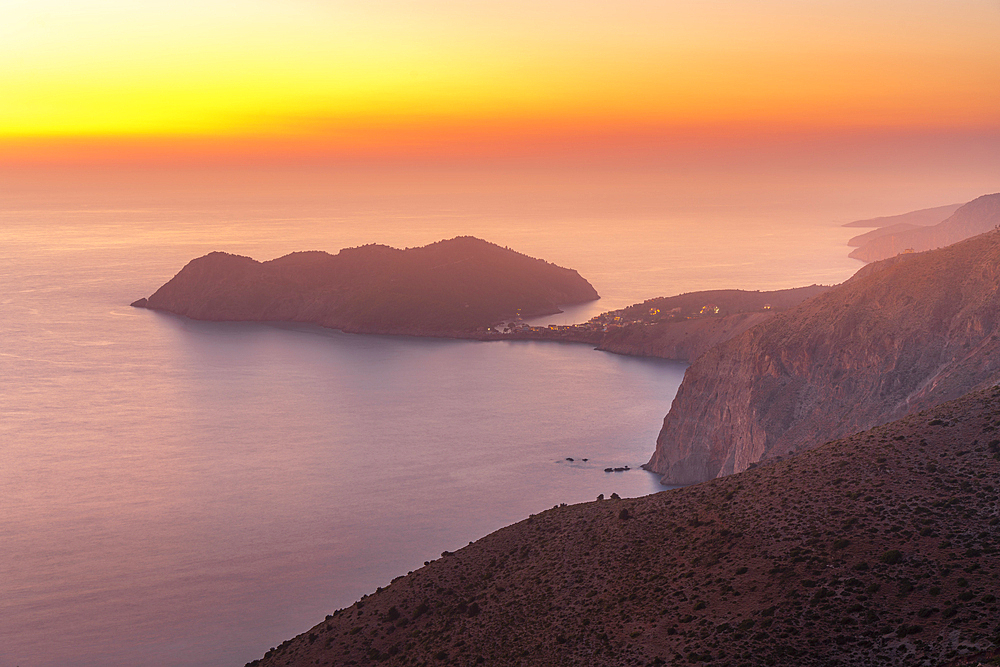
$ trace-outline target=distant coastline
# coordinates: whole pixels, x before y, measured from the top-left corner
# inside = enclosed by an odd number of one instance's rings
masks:
[[[961,205],[951,205],[914,211],[900,215],[853,222],[844,226],[875,227],[872,231],[856,236],[848,241],[848,245],[856,248],[849,253],[849,257],[867,262],[871,262],[890,258],[900,254],[920,252],[944,247],[992,230],[1000,223],[1000,194],[988,194]]]

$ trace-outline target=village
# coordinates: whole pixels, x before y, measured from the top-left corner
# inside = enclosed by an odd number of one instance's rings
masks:
[[[657,307],[657,303],[666,299],[654,299],[643,303],[603,313],[584,323],[571,325],[560,325],[532,326],[519,318],[503,320],[485,329],[482,333],[485,340],[507,339],[522,340],[551,340],[600,344],[606,333],[630,327],[646,326],[725,315],[734,311],[724,310],[718,305],[710,303],[685,309],[680,306],[669,308]],[[768,302],[758,309],[768,311],[773,307]]]

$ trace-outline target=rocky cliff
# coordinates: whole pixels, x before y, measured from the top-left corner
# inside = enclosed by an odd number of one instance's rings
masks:
[[[849,244],[856,243],[860,246],[850,253],[850,257],[868,262],[889,258],[905,251],[912,250],[918,252],[943,247],[988,231],[1000,225],[1000,193],[982,196],[962,206],[946,219],[936,224],[916,227],[897,226],[890,232],[886,229],[853,238]]]
[[[760,460],[879,424],[955,397],[1000,378],[1000,232],[992,232],[939,250],[900,256],[864,267],[852,279],[708,351],[688,369],[659,435],[655,452],[646,467],[662,475],[667,484],[688,484],[744,470]]]
[[[282,321],[312,323],[353,332],[449,335],[484,328],[504,318],[559,313],[558,305],[584,302],[600,298],[594,288],[574,270],[563,268],[472,237],[459,237],[422,247],[400,250],[377,244],[342,250],[335,256],[324,252],[301,252],[264,262],[217,251],[192,261],[151,296],[132,305],[170,312],[195,319],[221,321]]]
[[[514,666],[739,665],[899,667],[991,664],[1000,640],[997,580],[1000,575],[1000,524],[997,479],[1000,474],[1000,388],[991,388],[921,414],[726,478],[634,499],[614,499],[556,507],[501,530],[400,577],[249,663],[255,667],[465,665]]]

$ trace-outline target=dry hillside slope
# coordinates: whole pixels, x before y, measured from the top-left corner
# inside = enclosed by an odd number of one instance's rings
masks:
[[[922,413],[736,475],[637,499],[607,500],[554,508],[498,531],[441,558],[333,614],[308,631],[268,651],[254,666],[363,665],[619,666],[705,663],[718,665],[935,666],[1000,646],[1000,388],[992,387]]]

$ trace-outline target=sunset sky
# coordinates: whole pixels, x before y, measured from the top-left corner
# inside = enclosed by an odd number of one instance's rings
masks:
[[[0,5],[0,160],[86,159],[110,155],[224,156],[228,154],[339,156],[483,154],[624,147],[685,140],[707,141],[766,133],[826,135],[873,132],[997,137],[1000,123],[1000,1],[865,0],[671,0],[573,0],[241,0],[4,0]]]

